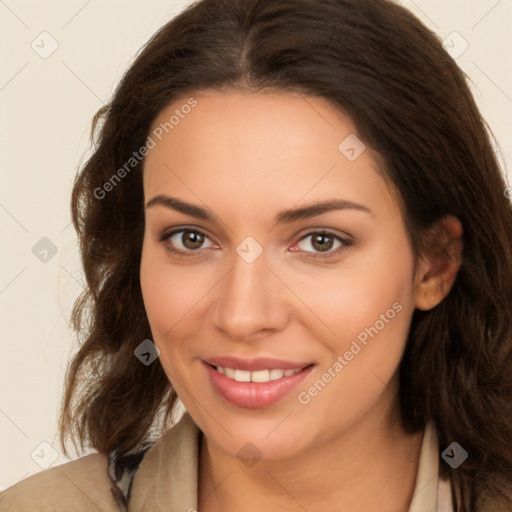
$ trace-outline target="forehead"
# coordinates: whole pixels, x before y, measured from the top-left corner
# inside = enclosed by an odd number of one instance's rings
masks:
[[[216,196],[225,201],[228,197],[234,206],[235,202],[247,209],[251,206],[262,206],[262,201],[269,203],[297,203],[301,198],[314,200],[328,196],[363,202],[390,201],[389,191],[377,171],[377,163],[370,148],[364,146],[357,136],[357,128],[349,117],[326,100],[286,92],[256,93],[204,91],[175,101],[159,114],[151,128],[152,137],[156,144],[146,157],[144,168],[145,200],[156,194],[168,193],[188,200]]]
[[[239,158],[245,163],[252,159],[270,156],[273,162],[281,160],[289,161],[294,155],[310,155],[310,148],[317,148],[329,153],[336,152],[340,137],[356,133],[356,129],[351,119],[324,99],[310,97],[290,92],[245,93],[238,91],[227,92],[211,91],[202,91],[192,97],[182,97],[161,111],[152,126],[152,131],[160,130],[163,143],[151,153],[158,156],[167,149],[177,152],[187,143],[192,135],[196,144],[200,144],[202,150],[187,155],[187,159],[203,156],[205,151],[220,158],[228,155],[230,160]],[[286,154],[279,150],[285,146],[289,150],[293,149],[295,154]],[[190,108],[191,98],[194,98],[195,106]]]

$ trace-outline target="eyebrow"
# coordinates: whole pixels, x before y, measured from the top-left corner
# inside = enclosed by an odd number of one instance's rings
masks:
[[[317,202],[307,206],[289,209],[280,211],[274,218],[274,224],[285,224],[314,217],[335,210],[345,210],[350,209],[365,212],[374,217],[374,213],[367,207],[349,200],[337,199],[328,200]],[[206,209],[180,200],[176,198],[165,195],[157,195],[147,202],[146,209],[150,208],[157,205],[161,205],[181,213],[207,221],[214,222],[214,216]]]

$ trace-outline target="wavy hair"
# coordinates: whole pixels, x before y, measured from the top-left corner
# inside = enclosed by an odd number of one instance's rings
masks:
[[[135,161],[120,183],[112,183],[112,176],[146,143],[153,120],[170,103],[202,90],[289,91],[326,99],[352,117],[362,140],[376,151],[382,161],[381,172],[399,193],[408,233],[415,257],[435,251],[427,228],[447,214],[455,215],[462,222],[464,248],[459,272],[449,295],[430,311],[415,310],[400,370],[400,387],[397,402],[402,423],[409,433],[421,430],[430,420],[436,425],[441,448],[456,440],[470,456],[456,471],[440,460],[441,474],[449,476],[462,501],[457,510],[478,510],[478,498],[486,492],[511,498],[505,488],[512,479],[512,212],[504,176],[492,145],[493,137],[470,92],[466,75],[444,49],[441,40],[406,9],[388,0],[203,0],[193,4],[157,31],[135,58],[110,100],[94,117],[92,129],[93,153],[77,173],[71,200],[72,218],[78,237],[87,288],[76,300],[71,319],[81,343],[67,370],[60,421],[61,443],[65,454],[67,438],[98,451],[126,453],[141,445],[155,428],[167,426],[176,396],[160,364],[142,365],[133,352],[143,339],[152,337],[141,294],[139,272],[144,225],[142,171],[143,159]]]

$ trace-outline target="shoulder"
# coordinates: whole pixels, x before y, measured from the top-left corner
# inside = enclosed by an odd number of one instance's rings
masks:
[[[197,493],[199,462],[199,452],[202,434],[192,419],[189,413],[185,412],[179,421],[166,431],[161,436],[146,453],[133,480],[133,486],[129,501],[131,510],[167,510],[172,511],[197,509]]]
[[[108,459],[106,455],[98,453],[93,453],[80,458],[40,472],[21,481],[0,493],[0,509],[4,512],[14,512],[37,511],[46,512],[66,510],[73,510],[79,512],[89,512],[101,510],[105,512],[120,511],[112,493],[112,483],[108,473]]]

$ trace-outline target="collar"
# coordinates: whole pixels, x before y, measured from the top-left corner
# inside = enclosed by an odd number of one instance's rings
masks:
[[[180,420],[157,440],[146,453],[133,479],[128,506],[128,512],[152,512],[156,510],[171,510],[175,512],[195,512],[197,508],[199,450],[202,433],[193,421],[189,413],[185,412]],[[424,432],[413,496],[408,512],[452,512],[450,483],[438,478],[439,452],[436,430],[432,424],[428,423]]]

